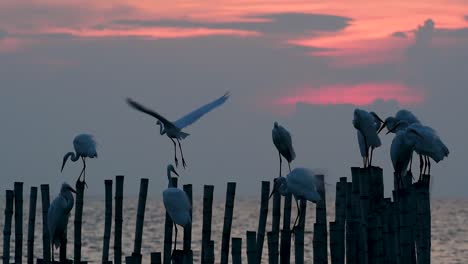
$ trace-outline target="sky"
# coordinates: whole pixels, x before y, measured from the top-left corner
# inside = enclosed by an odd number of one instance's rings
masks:
[[[350,167],[361,165],[355,130],[351,124],[355,107],[376,111],[384,119],[403,107],[412,110],[423,123],[436,129],[451,151],[449,157],[433,167],[432,196],[437,197],[466,198],[468,181],[464,174],[468,129],[465,121],[468,75],[468,0],[393,1],[389,2],[356,0],[346,1],[266,1],[262,0],[180,1],[126,0],[104,1],[21,0],[0,2],[0,139],[1,193],[13,187],[13,181],[25,181],[25,189],[48,182],[54,195],[63,181],[73,183],[81,171],[81,163],[69,163],[61,174],[62,155],[73,150],[72,140],[78,133],[91,133],[97,139],[99,158],[87,162],[88,194],[102,196],[105,179],[112,179],[116,175],[125,175],[125,194],[138,194],[139,178],[150,178],[150,195],[158,196],[167,185],[166,166],[173,161],[172,144],[168,138],[160,136],[154,120],[131,109],[125,104],[125,98],[130,97],[174,120],[229,91],[232,95],[226,104],[210,113],[185,131],[191,135],[182,142],[188,169],[178,168],[181,184],[194,183],[194,193],[201,195],[203,184],[214,184],[217,195],[224,195],[227,181],[237,181],[239,195],[256,197],[260,195],[261,180],[273,180],[278,174],[278,156],[271,139],[272,124],[277,121],[291,132],[297,156],[292,167],[308,167],[325,174],[331,194],[339,177],[350,176]],[[392,135],[382,136],[383,146],[375,151],[374,164],[383,168],[387,195],[391,192],[393,173],[389,153]]]

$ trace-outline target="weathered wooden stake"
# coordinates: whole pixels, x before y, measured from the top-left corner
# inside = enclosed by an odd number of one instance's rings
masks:
[[[115,203],[115,207],[114,226],[115,230],[114,231],[114,264],[122,264],[122,236],[123,214],[123,194],[124,176],[120,175],[116,177],[116,182]]]
[[[214,242],[215,241],[211,240],[208,242],[207,249],[207,256],[206,254],[207,260],[207,264],[213,264],[215,263],[214,246]]]
[[[279,251],[279,239],[280,231],[281,209],[281,195],[279,192],[275,192],[273,196],[272,220],[272,232],[276,234],[271,236],[276,237],[271,243],[278,243],[275,245],[271,245],[273,247],[270,249],[270,246],[269,249],[270,250],[277,250],[277,252],[271,252],[271,256],[269,258],[270,263],[278,263]],[[277,258],[275,259],[270,259],[272,258]],[[270,242],[269,240],[269,246]]]
[[[188,252],[191,251],[192,233],[192,223],[189,224],[189,225],[184,228],[183,245],[184,252]],[[183,184],[183,189],[187,195],[191,204],[192,208],[190,211],[190,217],[192,220],[193,209],[192,184],[185,184],[184,186]]]
[[[257,264],[261,263],[265,233],[267,216],[268,216],[268,210],[270,186],[270,182],[268,181],[262,181],[261,194],[261,199],[260,214],[258,227],[256,244],[257,250],[256,248],[257,258]]]
[[[248,231],[246,232],[247,248],[247,260],[248,264],[255,264],[257,263],[256,240],[256,232],[252,231]]]
[[[214,186],[212,185],[205,185],[204,187],[203,204],[203,213],[202,236],[201,259],[201,263],[204,264],[208,262],[205,258],[205,252],[209,242],[211,239],[211,232],[212,212],[213,196]]]
[[[134,247],[133,251],[132,256],[136,262],[141,263],[141,258],[142,258],[141,254],[142,238],[143,229],[145,213],[146,203],[147,198],[148,184],[149,180],[146,178],[142,178],[140,182],[140,187],[138,203],[137,215],[135,232]]]
[[[27,263],[29,264],[33,264],[34,262],[34,243],[35,225],[36,213],[37,191],[37,187],[31,187],[30,192],[29,213],[28,231],[27,252]]]
[[[335,221],[333,225],[335,229],[335,236],[330,235],[330,239],[335,238],[335,243],[336,243],[334,248],[330,247],[331,251],[336,255],[331,259],[336,261],[331,263],[337,263],[344,264],[345,258],[345,228],[347,205],[346,201],[347,177],[341,177],[339,182],[336,184],[335,217]],[[333,226],[330,222],[330,228]]]
[[[289,264],[290,262],[291,246],[291,229],[290,231],[291,212],[292,196],[293,195],[289,194],[285,196],[284,201],[283,227],[281,231],[280,258],[280,264]]]
[[[233,213],[235,196],[236,186],[236,182],[228,182],[227,185],[224,220],[222,237],[221,254],[221,264],[228,264],[229,254],[230,241],[232,222]]]
[[[77,181],[76,184],[76,202],[75,209],[74,232],[74,263],[81,263],[81,242],[82,218],[84,199],[84,193],[85,183],[81,181]]]
[[[242,264],[242,238],[234,237],[232,239],[232,248],[231,252],[232,256],[232,264]]]
[[[331,263],[334,264],[341,263],[339,257],[339,245],[337,244],[341,243],[339,236],[338,226],[338,222],[331,222],[329,223],[330,237],[330,247]]]
[[[3,234],[3,264],[10,264],[10,246],[11,228],[13,212],[14,195],[14,191],[12,190],[6,190],[6,195],[5,216]]]
[[[23,234],[23,182],[14,182],[14,202],[15,206],[14,210],[15,220],[15,264],[22,264],[22,256]]]
[[[173,245],[172,247],[173,222],[170,216],[166,211],[165,215],[164,240],[164,249],[163,263],[166,264],[170,264],[171,262],[172,250]],[[172,179],[171,177],[172,185],[172,186],[177,188],[178,184],[178,178],[173,177]]]
[[[429,192],[430,186],[430,175],[423,175],[422,179],[423,180],[417,183],[417,215],[419,222],[418,227],[419,225],[419,243],[417,255],[418,257],[418,263],[430,263],[431,245],[431,223],[430,200],[430,196]]]
[[[357,263],[357,226],[355,208],[356,197],[353,192],[353,182],[348,182],[346,186],[346,247],[346,264],[353,264]]]
[[[109,249],[111,232],[112,218],[112,189],[113,181],[111,180],[106,180],[104,181],[105,187],[105,224],[103,240],[103,246],[102,263],[107,263],[109,260]]]
[[[151,262],[149,263],[154,264],[161,264],[161,252],[152,252],[151,255]]]
[[[268,250],[268,260],[269,264],[277,264],[278,262],[278,256],[279,252],[278,247],[278,239],[279,241],[278,233],[271,231],[272,232],[267,232]]]
[[[48,211],[50,203],[49,186],[48,184],[41,184],[40,188],[41,188],[42,211],[42,215],[43,235],[42,234],[43,240],[43,261],[45,261],[45,263],[50,263],[51,258],[50,244],[51,246],[50,239],[48,228]]]
[[[316,222],[314,225],[314,236],[313,241],[314,263],[328,263],[328,235],[327,228],[326,205],[326,195],[325,186],[324,175],[316,175],[319,184],[317,187],[318,193],[320,194],[321,200],[316,203]]]
[[[295,242],[294,247],[295,245],[295,263],[298,264],[303,264],[304,262],[304,233],[305,229],[306,209],[307,201],[303,199],[304,200],[300,200],[300,210],[301,214],[299,218],[297,226],[294,234]]]

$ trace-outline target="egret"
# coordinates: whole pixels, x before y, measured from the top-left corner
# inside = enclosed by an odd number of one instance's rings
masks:
[[[364,167],[370,167],[372,163],[373,150],[376,148],[381,146],[381,142],[377,132],[379,128],[380,123],[383,122],[377,114],[373,112],[368,112],[364,110],[360,109],[355,109],[354,112],[353,126],[358,130],[358,142],[360,146],[361,153],[365,151],[364,160],[369,162],[365,162]],[[371,150],[369,158],[369,147]],[[360,132],[362,137],[361,139],[359,134]],[[376,121],[380,122],[377,124]],[[360,140],[364,143],[359,142]]]
[[[357,130],[357,135],[359,148],[361,155],[363,159],[364,168],[368,166],[370,166],[369,161],[369,156],[368,158],[369,150],[369,146],[366,146],[366,141],[364,135],[359,131],[361,130]],[[375,112],[371,112],[370,114],[373,115],[374,120],[376,129],[377,131],[379,128],[382,123],[382,121]]]
[[[295,159],[295,153],[292,145],[292,141],[290,133],[283,127],[276,122],[275,121],[272,131],[272,136],[273,142],[275,146],[278,151],[280,163],[279,175],[281,178],[282,160],[282,156],[288,161],[289,171],[290,173],[291,171],[290,163]]]
[[[397,177],[398,186],[403,186],[403,178],[406,174],[407,168],[410,162],[411,157],[414,150],[414,146],[415,144],[413,138],[409,136],[407,129],[401,129],[396,132],[396,136],[393,138],[390,150],[390,154],[396,177]]]
[[[176,166],[178,166],[177,151],[176,143],[173,139],[177,140],[181,154],[183,167],[185,168],[186,166],[181,146],[180,140],[185,139],[189,134],[182,131],[182,129],[192,124],[202,117],[202,116],[223,104],[224,104],[231,94],[227,91],[224,95],[213,101],[207,104],[202,106],[188,114],[177,120],[173,122],[170,121],[161,115],[154,111],[145,107],[137,102],[127,97],[127,103],[132,107],[137,110],[152,116],[159,120],[155,123],[160,126],[160,134],[162,135],[166,134],[171,140],[174,146],[174,150],[175,154],[174,158]]]
[[[166,210],[174,223],[175,231],[175,235],[174,250],[176,250],[177,238],[177,232],[178,234],[177,225],[179,225],[184,228],[188,226],[191,222],[191,218],[190,214],[191,206],[189,199],[186,193],[182,190],[176,187],[172,186],[171,173],[173,173],[179,176],[171,163],[167,168],[167,174],[169,185],[167,189],[163,191],[163,202]]]
[[[66,233],[70,212],[74,205],[74,198],[72,193],[76,193],[74,189],[67,183],[63,183],[61,187],[60,193],[52,202],[49,207],[48,212],[48,228],[52,250],[52,262],[54,257],[54,247],[57,248],[62,244],[60,243],[66,239]]]
[[[96,142],[93,136],[89,134],[79,134],[74,138],[73,143],[74,148],[75,152],[70,152],[66,153],[63,159],[63,163],[61,168],[61,172],[62,172],[66,163],[69,157],[75,163],[80,157],[83,163],[83,167],[81,172],[77,181],[79,181],[83,174],[83,182],[85,183],[86,158],[94,158],[98,156],[96,149]]]
[[[290,193],[293,195],[296,201],[297,211],[297,216],[293,226],[293,230],[295,229],[296,225],[301,213],[299,205],[299,200],[305,199],[306,200],[315,203],[321,200],[320,194],[318,193],[319,179],[315,176],[314,172],[309,169],[305,168],[295,168],[285,177],[279,177],[274,179],[273,189],[270,195],[270,199],[274,193],[277,192],[284,196]]]
[[[410,125],[414,123],[421,123],[417,117],[410,111],[405,109],[401,109],[396,113],[395,117],[389,116],[391,117],[386,118],[379,130],[378,133],[379,133],[386,127],[390,130],[391,128],[395,128],[398,122],[403,121],[405,121]],[[397,128],[398,129],[405,129],[404,125]],[[399,130],[393,129],[392,132],[395,133]]]

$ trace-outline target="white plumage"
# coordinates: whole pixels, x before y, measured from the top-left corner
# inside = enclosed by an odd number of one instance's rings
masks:
[[[86,158],[94,158],[98,156],[96,148],[96,142],[94,138],[91,134],[79,134],[74,138],[73,143],[74,148],[75,152],[70,152],[66,153],[63,159],[62,168],[61,166],[61,171],[63,171],[65,165],[69,157],[75,163],[80,157],[83,163],[83,168],[78,179],[79,180],[83,174],[83,182],[85,182]]]
[[[52,248],[52,259],[53,257],[54,247],[58,248],[63,240],[67,238],[65,237],[69,218],[70,212],[74,205],[74,198],[71,192],[75,193],[75,190],[71,186],[66,183],[63,183],[61,188],[60,193],[52,202],[48,210],[48,222],[47,224],[51,242]]]
[[[370,166],[369,161],[370,161],[368,156],[369,154],[369,150],[370,146],[366,145],[366,141],[364,136],[359,129],[358,131],[357,129],[357,136],[360,153],[363,160],[364,167]],[[380,118],[378,117],[376,113],[372,112],[370,113],[373,117],[376,131],[380,129],[379,128],[381,124],[382,123]]]
[[[403,121],[407,122],[408,126],[414,123],[421,123],[417,117],[410,111],[405,109],[401,109],[395,114],[395,118],[391,116],[386,118],[378,132],[379,134],[386,126],[388,130],[392,130],[391,132],[395,133],[399,130],[401,129],[405,129],[404,125],[393,130],[391,129],[394,128],[399,123],[397,122]]]
[[[370,113],[364,110],[360,109],[355,109],[354,112],[353,125],[357,130],[358,142],[360,149],[361,156],[364,158],[364,167],[371,166],[372,162],[372,155],[374,149],[381,146],[381,142],[377,132],[379,130],[381,119],[373,112]],[[369,147],[372,150],[369,157]]]
[[[275,121],[272,131],[272,136],[273,142],[275,146],[278,151],[280,163],[279,176],[281,176],[281,170],[282,160],[281,156],[283,156],[288,162],[289,171],[291,172],[291,170],[290,163],[294,160],[296,156],[295,152],[293,148],[291,136],[289,132],[283,127],[276,122]]]
[[[177,120],[173,122],[170,121],[158,113],[148,108],[129,98],[127,98],[127,103],[133,108],[141,112],[145,113],[158,119],[157,123],[160,127],[160,134],[162,135],[166,134],[172,141],[174,146],[175,158],[174,158],[176,166],[178,166],[177,152],[177,148],[174,139],[176,139],[178,143],[181,154],[183,166],[186,167],[186,165],[181,147],[180,140],[185,138],[190,135],[182,131],[182,129],[192,124],[198,120],[203,116],[214,109],[225,103],[230,96],[229,91],[222,96],[215,100],[207,104],[202,106],[188,114]]]
[[[402,179],[406,174],[407,170],[414,148],[415,143],[414,138],[410,135],[406,129],[398,131],[392,141],[390,150],[390,154],[395,173],[397,178],[398,184],[402,185]]]

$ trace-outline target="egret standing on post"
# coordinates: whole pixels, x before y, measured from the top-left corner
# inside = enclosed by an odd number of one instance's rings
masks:
[[[362,143],[359,141],[360,147],[360,151],[365,150],[366,156],[365,154],[364,160],[369,162],[364,162],[364,167],[371,167],[372,163],[373,150],[376,148],[381,146],[381,142],[379,137],[377,133],[379,127],[376,123],[376,120],[383,122],[377,114],[373,112],[370,113],[364,110],[360,109],[355,109],[354,112],[353,126],[358,130],[358,142],[360,139],[359,133],[363,134],[361,140],[365,141],[364,142],[364,148],[361,147]],[[371,149],[369,157],[369,148]]]
[[[187,167],[184,159],[182,150],[180,140],[185,139],[189,134],[182,131],[182,129],[194,123],[204,115],[212,110],[217,107],[218,107],[226,102],[230,95],[227,91],[223,96],[199,108],[179,119],[173,122],[170,121],[161,115],[154,111],[147,108],[135,101],[127,97],[127,103],[132,107],[137,110],[152,116],[159,120],[155,123],[160,126],[160,134],[162,135],[166,134],[171,140],[173,142],[175,155],[174,157],[176,168],[178,165],[177,152],[177,148],[174,139],[176,139],[178,143],[182,159],[183,168]]]
[[[275,146],[278,151],[280,163],[279,175],[281,178],[282,162],[282,156],[288,161],[289,171],[290,173],[291,171],[290,163],[295,159],[295,153],[292,145],[292,141],[290,133],[283,127],[276,122],[275,121],[272,131],[272,136],[273,142]]]
[[[72,193],[76,193],[74,189],[69,185],[67,183],[63,183],[61,188],[60,193],[53,201],[50,205],[48,212],[48,223],[47,223],[50,239],[52,251],[52,263],[54,258],[54,247],[57,248],[62,244],[60,243],[66,239],[66,233],[70,212],[74,205],[74,198]]]
[[[361,155],[363,159],[364,168],[368,166],[370,166],[368,154],[369,154],[369,146],[366,145],[366,141],[364,136],[359,129],[358,131],[357,129],[357,135],[359,148]],[[382,123],[381,119],[379,118],[375,112],[371,112],[371,115],[373,115],[376,129],[377,131]]]
[[[185,228],[191,223],[191,219],[190,215],[191,205],[188,197],[186,193],[182,190],[172,186],[171,173],[173,173],[179,176],[172,165],[168,165],[167,170],[167,174],[169,185],[167,189],[163,191],[163,202],[166,209],[174,224],[175,230],[175,235],[174,250],[176,250],[177,236],[178,232],[177,225],[179,225]]]
[[[61,168],[61,172],[62,172],[66,163],[69,157],[74,163],[81,157],[83,164],[83,168],[81,172],[77,181],[79,181],[83,174],[83,181],[85,184],[86,166],[86,158],[94,158],[98,156],[96,149],[96,142],[93,136],[89,134],[80,134],[74,138],[73,143],[74,148],[75,152],[70,152],[66,153],[63,159],[63,163]]]

